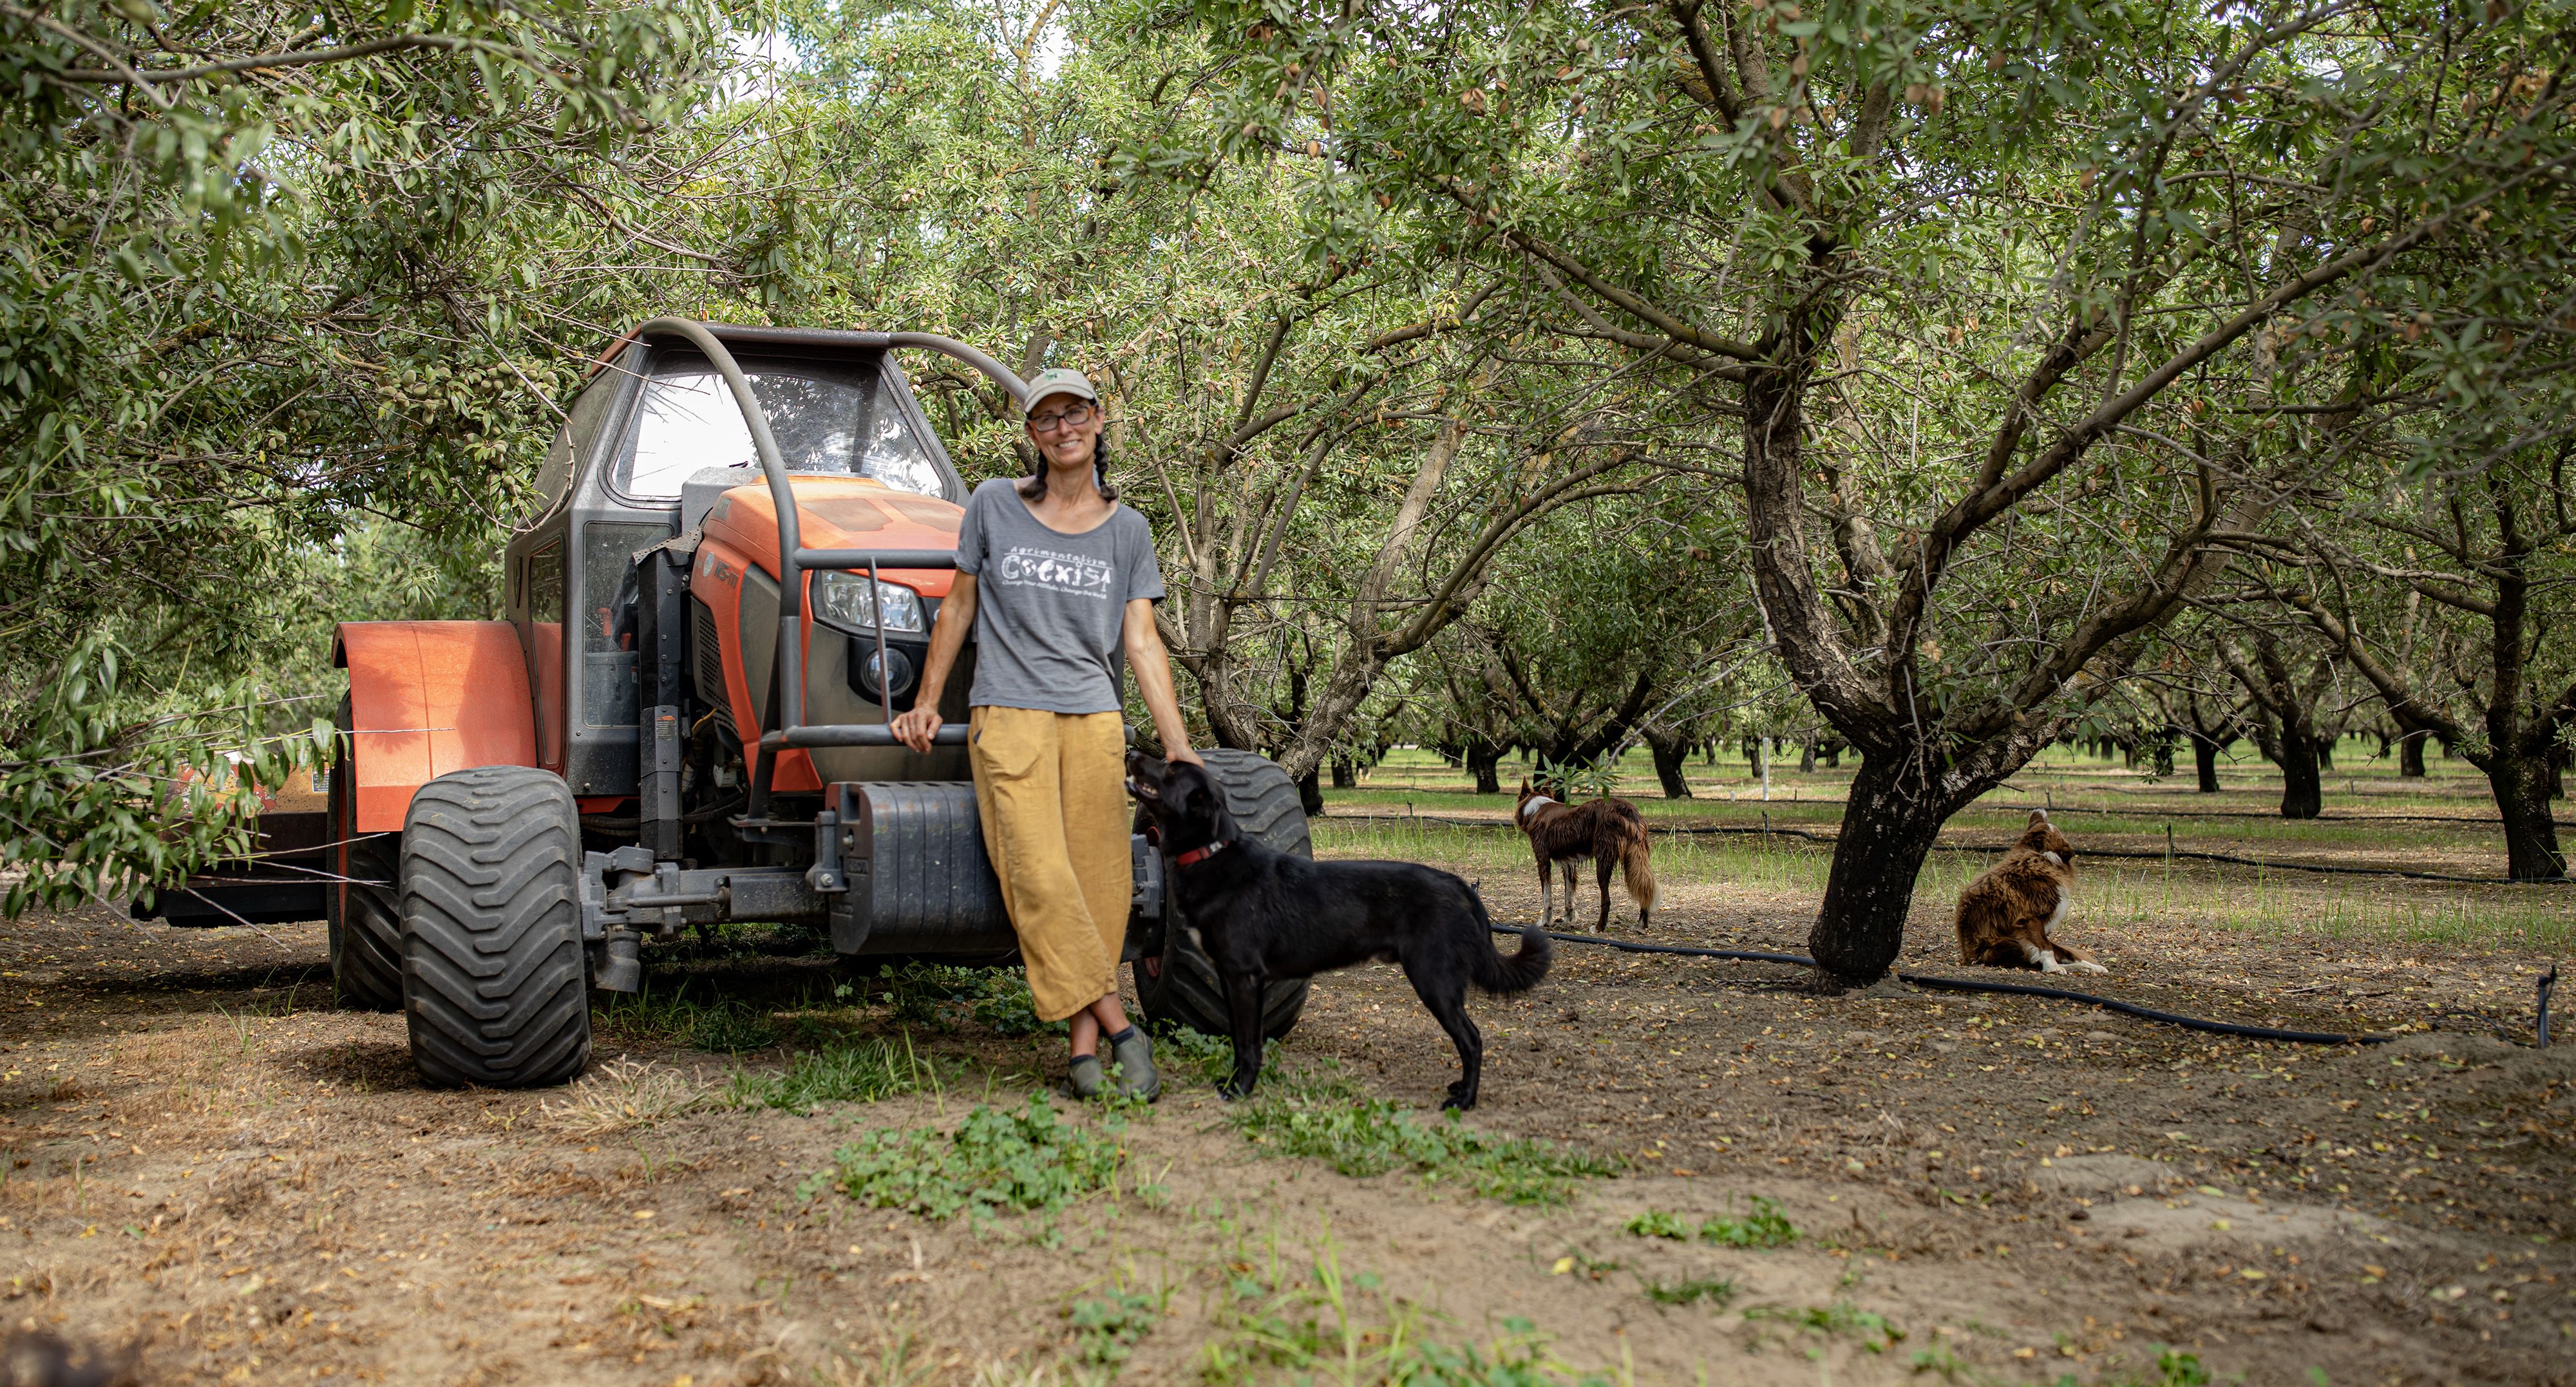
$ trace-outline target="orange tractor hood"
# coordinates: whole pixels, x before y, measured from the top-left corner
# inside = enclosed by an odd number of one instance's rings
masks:
[[[832,476],[793,476],[790,481],[799,512],[800,540],[805,549],[955,550],[963,509],[947,501],[897,490],[872,480]],[[777,514],[766,484],[738,486],[724,493],[709,510],[704,522],[704,533],[750,559],[774,579],[779,571]],[[953,570],[886,570],[884,574],[929,597],[944,598],[953,584]]]

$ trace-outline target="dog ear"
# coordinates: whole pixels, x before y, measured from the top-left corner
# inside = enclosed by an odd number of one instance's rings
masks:
[[[1194,778],[1183,800],[1184,813],[1191,818],[1213,819],[1219,807],[1214,790],[1203,778]]]
[[[2027,827],[2033,829],[2048,825],[2052,822],[2044,809],[2033,809],[2030,814]]]

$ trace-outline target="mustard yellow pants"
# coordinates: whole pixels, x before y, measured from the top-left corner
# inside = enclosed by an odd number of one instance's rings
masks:
[[[1129,809],[1124,787],[1124,726],[1120,713],[1070,714],[997,706],[976,706],[970,711],[970,755],[983,837],[1020,947],[1037,1017],[1044,1021],[1064,1020],[1117,989],[1116,967],[1123,947],[1132,894]]]

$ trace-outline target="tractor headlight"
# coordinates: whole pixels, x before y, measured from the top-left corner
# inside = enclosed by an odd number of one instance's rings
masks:
[[[863,629],[875,628],[882,612],[883,628],[889,632],[920,633],[926,631],[922,601],[916,591],[892,582],[875,581],[875,607],[870,602],[870,579],[863,575],[831,570],[817,574],[813,590],[816,615],[836,624]]]

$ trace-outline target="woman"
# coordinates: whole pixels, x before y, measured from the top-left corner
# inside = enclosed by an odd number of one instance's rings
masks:
[[[1039,462],[1026,478],[987,480],[972,493],[960,526],[955,586],[939,610],[914,707],[895,718],[894,734],[914,751],[928,751],[942,722],[937,706],[970,627],[979,626],[968,743],[983,834],[1021,950],[1038,1018],[1070,1021],[1072,1090],[1087,1098],[1111,1087],[1097,1052],[1105,1034],[1117,1067],[1116,1091],[1151,1100],[1160,1088],[1148,1040],[1120,1005],[1116,971],[1131,903],[1132,871],[1126,801],[1120,660],[1122,649],[1170,758],[1195,762],[1152,610],[1165,593],[1146,520],[1120,504],[1107,480],[1097,392],[1080,372],[1052,368],[1033,379],[1024,408],[1027,436]]]

